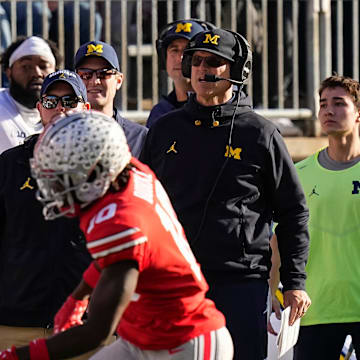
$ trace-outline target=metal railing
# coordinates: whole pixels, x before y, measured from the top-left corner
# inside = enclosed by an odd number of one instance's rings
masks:
[[[284,117],[296,120],[305,119],[307,135],[319,135],[319,127],[316,118],[318,104],[317,93],[321,80],[335,72],[359,79],[359,31],[358,27],[359,5],[357,0],[192,0],[60,0],[56,1],[36,0],[0,0],[0,5],[6,8],[12,40],[20,33],[26,35],[38,34],[55,41],[65,60],[61,66],[71,67],[74,53],[81,43],[96,38],[112,44],[117,51],[125,79],[117,101],[126,117],[139,121],[144,121],[152,105],[157,104],[160,94],[166,94],[172,87],[171,81],[159,70],[155,44],[159,29],[167,23],[177,19],[194,17],[209,21],[218,26],[239,32],[247,38],[253,49],[253,73],[246,90],[253,98],[256,111],[269,118]]]

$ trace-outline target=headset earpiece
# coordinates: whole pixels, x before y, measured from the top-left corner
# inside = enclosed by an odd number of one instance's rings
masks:
[[[191,78],[191,71],[192,53],[188,54],[184,54],[183,57],[181,67],[182,65],[182,75],[186,78]]]
[[[225,30],[233,35],[235,39],[236,44],[234,50],[235,54],[233,57],[234,62],[231,64],[230,75],[230,79],[241,82],[246,82],[249,77],[251,73],[252,65],[252,53],[251,48],[249,44],[245,38],[241,35],[235,32],[229,30]],[[182,62],[182,72],[184,77],[191,78],[191,60],[193,53],[191,50],[193,48],[197,48],[196,41],[191,41],[188,45],[184,54]],[[206,48],[203,50],[206,51]]]
[[[236,40],[235,59],[234,58],[235,63],[231,64],[230,78],[237,81],[246,82],[249,77],[251,73],[252,65],[252,53],[251,48],[247,40],[241,35],[239,33],[228,30],[231,34],[232,33]]]
[[[167,32],[174,26],[176,22],[171,22],[173,23],[168,24],[164,27],[162,29],[159,34],[158,38],[156,41],[156,48],[160,63],[161,68],[166,68],[166,53],[167,45],[165,48],[164,44],[164,40],[166,37]]]

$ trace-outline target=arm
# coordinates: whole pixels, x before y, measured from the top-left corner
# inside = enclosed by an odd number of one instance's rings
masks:
[[[54,321],[54,334],[64,331],[74,326],[80,325],[83,323],[82,318],[88,306],[89,297],[96,286],[101,274],[101,270],[95,261],[93,261],[83,275],[83,277],[80,283],[73,292],[66,300],[55,316]]]
[[[100,279],[93,293],[89,311],[89,315],[86,323],[53,336],[46,340],[46,345],[50,359],[62,359],[79,355],[96,348],[111,334],[115,331],[117,325],[120,320],[122,315],[129,303],[136,288],[139,274],[137,263],[129,260],[113,264],[102,270]],[[29,359],[29,346],[16,349],[19,360]]]
[[[297,319],[302,317],[306,312],[309,306],[311,305],[311,301],[308,295],[304,290],[299,290],[296,289],[292,290],[288,290],[284,292],[284,303],[282,304],[284,308],[290,306],[291,310],[289,320],[289,325],[292,325]],[[272,251],[272,267],[270,273],[269,285],[271,290],[273,307],[274,310],[278,319],[281,319],[280,307],[280,303],[275,294],[276,291],[280,282],[280,275],[279,271],[281,263],[278,247],[276,235],[272,236],[270,243]],[[276,336],[277,334],[272,327],[269,321],[268,327],[268,331]]]
[[[280,282],[280,275],[279,271],[281,263],[278,247],[276,235],[274,234],[271,239],[270,242],[272,253],[271,261],[272,265],[270,272],[269,284],[272,296],[273,300],[274,299],[276,290],[277,290]]]
[[[291,308],[289,323],[291,325],[299,318],[303,316],[311,303],[310,299],[305,291],[305,281],[306,277],[305,266],[307,261],[309,244],[308,222],[309,214],[304,193],[301,185],[294,165],[281,136],[275,131],[272,147],[272,152],[274,180],[274,221],[278,223],[275,230],[277,239],[279,253],[281,261],[280,273],[280,277],[284,290],[284,307],[290,306]],[[274,282],[278,275],[273,274]]]
[[[271,167],[271,171],[273,175],[271,189],[272,197],[271,201],[273,205],[273,221],[278,224],[275,229],[281,261],[280,274],[280,279],[285,291],[290,290],[299,289],[304,290],[306,277],[305,266],[307,261],[309,244],[308,222],[309,214],[304,193],[301,185],[294,165],[281,136],[276,130],[270,145]]]
[[[278,248],[276,235],[274,234],[270,240],[270,244],[272,252],[271,262],[272,264],[270,272],[269,285],[271,293],[272,299],[272,308],[275,313],[277,319],[281,320],[281,315],[280,304],[276,296],[276,291],[278,288],[280,281],[280,275],[279,270],[281,262],[280,260],[280,256]],[[267,326],[268,332],[274,335],[277,335],[277,333],[272,326],[270,319]]]
[[[308,308],[311,304],[311,301],[307,293],[303,290],[297,289],[292,290],[286,290],[284,293],[284,303],[282,304],[284,308],[290,306],[291,310],[289,320],[289,325],[292,325],[297,319],[302,317],[306,312]],[[278,246],[277,238],[275,234],[274,234],[270,242],[271,247],[272,251],[272,267],[270,273],[269,285],[271,290],[272,298],[273,309],[275,312],[277,318],[281,320],[280,303],[275,294],[277,289],[280,282],[280,274],[279,270],[281,265],[281,261]],[[268,331],[276,336],[277,334],[269,321],[268,327]]]

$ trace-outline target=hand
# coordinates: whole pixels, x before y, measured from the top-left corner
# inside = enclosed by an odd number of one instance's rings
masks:
[[[275,314],[276,317],[279,321],[281,318],[281,306],[279,301],[275,295],[272,298],[272,309]],[[271,334],[276,336],[278,334],[274,329],[272,326],[270,319],[269,320],[267,326],[267,331]]]
[[[86,310],[88,304],[88,300],[77,300],[70,295],[57,313],[54,319],[54,334],[64,331],[74,326],[80,325],[83,323],[81,319]]]
[[[8,349],[0,352],[0,360],[19,360],[19,359],[17,355],[15,346],[14,346],[10,349]]]
[[[284,308],[290,306],[291,308],[289,320],[289,326],[293,325],[296,320],[304,316],[307,310],[311,306],[311,301],[308,295],[305,291],[301,290],[288,290],[284,292]]]

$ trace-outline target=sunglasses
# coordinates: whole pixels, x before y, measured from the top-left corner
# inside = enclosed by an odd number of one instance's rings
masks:
[[[80,68],[76,70],[76,71],[82,80],[89,80],[93,77],[93,73],[97,74],[96,75],[96,78],[103,79],[107,79],[111,76],[117,73],[117,69],[100,69],[96,70],[84,68]]]
[[[60,100],[62,105],[65,108],[75,108],[77,107],[79,102],[84,102],[82,98],[74,95],[57,96],[55,95],[46,95],[42,97],[41,98],[41,103],[44,108],[48,109],[52,109],[56,108],[59,102]]]
[[[192,56],[191,65],[196,67],[200,66],[203,61],[204,61],[207,66],[210,67],[215,68],[226,64],[226,60],[223,59],[215,56],[204,57],[196,55],[194,55]]]

